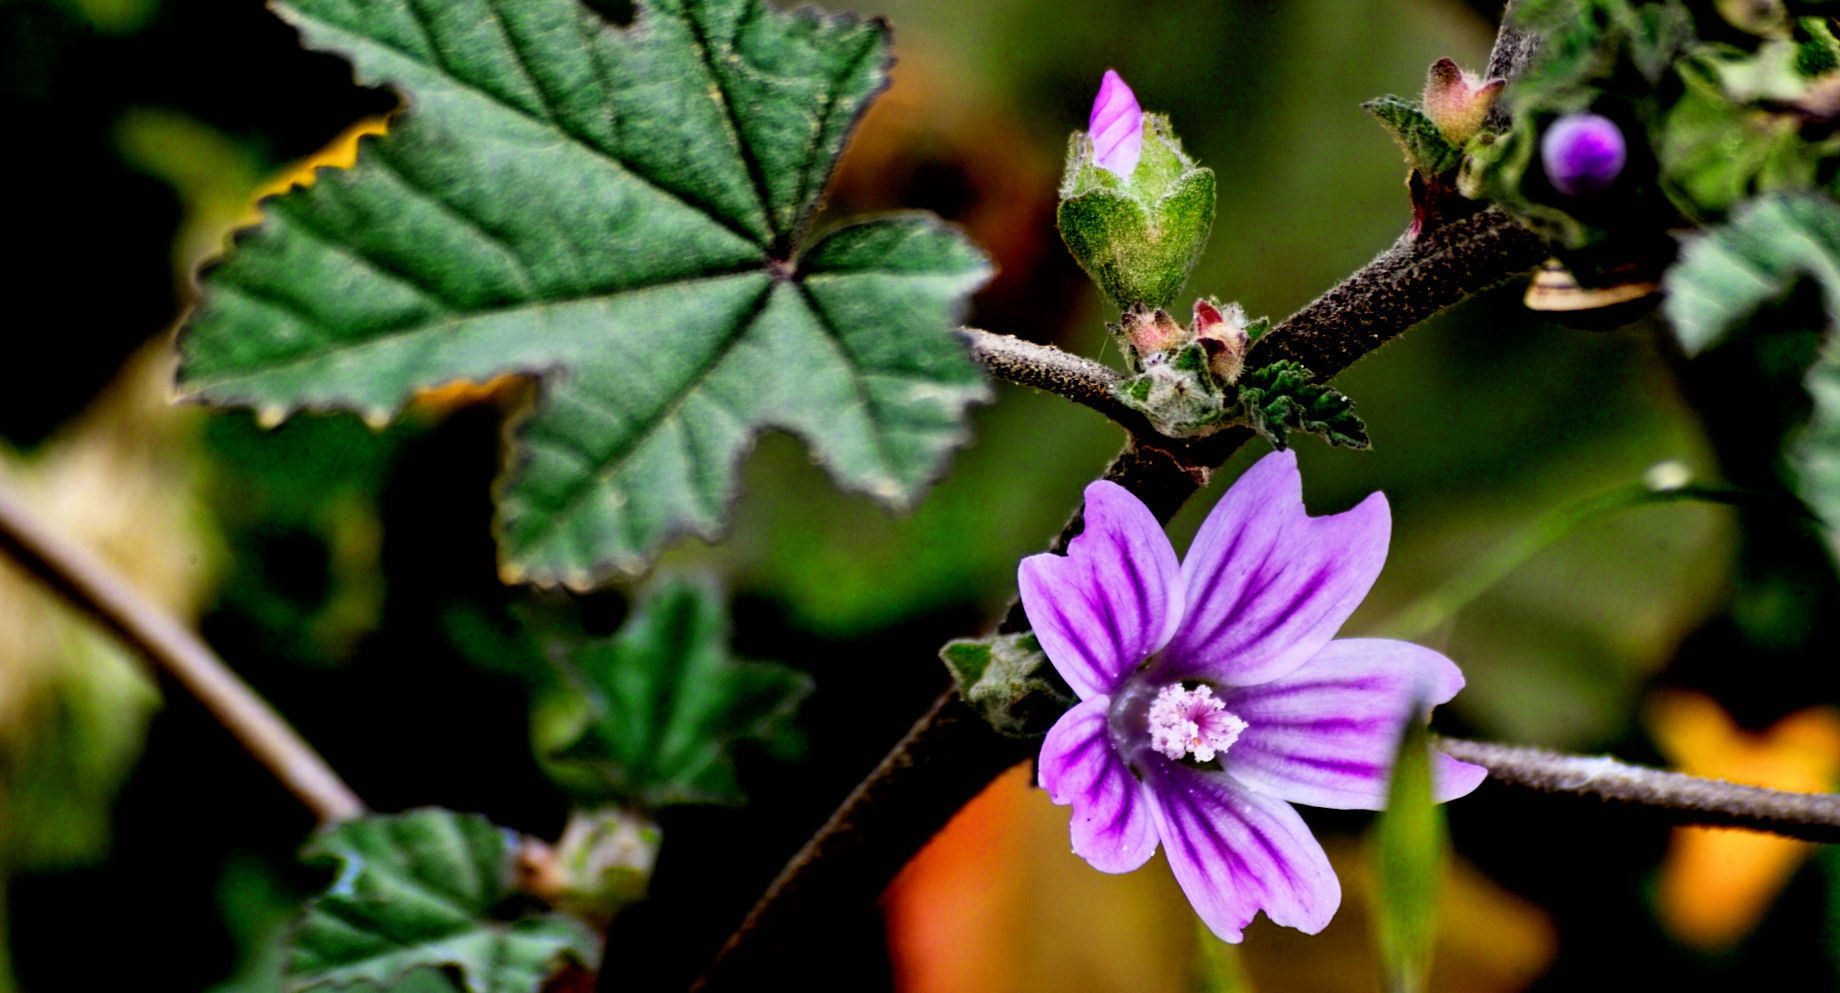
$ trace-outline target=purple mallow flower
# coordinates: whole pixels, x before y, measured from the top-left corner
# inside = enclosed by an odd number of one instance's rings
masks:
[[[1314,933],[1327,924],[1340,902],[1340,886],[1322,848],[1290,803],[1345,809],[1379,809],[1385,802],[1393,755],[1411,708],[1448,701],[1464,683],[1455,665],[1433,650],[1394,640],[1332,638],[1371,587],[1382,567],[1391,531],[1388,506],[1378,492],[1346,513],[1313,519],[1305,513],[1294,453],[1264,457],[1237,481],[1210,514],[1182,563],[1148,508],[1122,487],[1102,480],[1086,488],[1085,529],[1063,556],[1036,555],[1022,561],[1018,577],[1025,611],[1048,657],[1081,699],[1048,733],[1040,755],[1040,781],[1056,804],[1072,804],[1072,849],[1101,871],[1119,873],[1142,866],[1162,843],[1176,878],[1200,917],[1222,940],[1239,941],[1244,926],[1262,909],[1274,922]],[[1468,794],[1486,771],[1433,751],[1435,795],[1439,802]]]
[[[1132,91],[1115,71],[1107,69],[1090,113],[1088,131],[1095,150],[1095,161],[1099,166],[1127,179],[1136,168],[1141,156],[1143,140],[1143,112]]]
[[[1559,117],[1548,126],[1541,142],[1542,164],[1551,183],[1561,193],[1574,197],[1603,191],[1613,183],[1625,166],[1627,154],[1625,139],[1617,125],[1607,117],[1591,113],[1574,113]]]

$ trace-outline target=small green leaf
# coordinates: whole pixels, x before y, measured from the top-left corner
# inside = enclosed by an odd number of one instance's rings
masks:
[[[561,915],[512,912],[515,851],[509,832],[478,816],[424,808],[399,815],[369,817],[337,825],[307,846],[306,857],[339,862],[339,874],[329,889],[311,901],[290,943],[284,981],[289,991],[370,983],[388,989],[413,970],[429,967],[459,972],[466,993],[535,993],[569,958],[595,969],[600,955],[600,937],[579,921]]]
[[[1812,78],[1840,69],[1840,39],[1836,38],[1826,18],[1818,17],[1801,17],[1796,20],[1797,51],[1796,66],[1802,75]]]
[[[1423,177],[1434,177],[1455,170],[1462,161],[1462,150],[1450,143],[1418,103],[1392,94],[1363,103],[1362,107],[1379,121],[1405,154],[1408,164]]]
[[[767,741],[781,733],[781,725],[811,688],[806,674],[780,665],[734,661],[727,652],[727,619],[720,595],[706,583],[672,578],[655,585],[614,637],[571,646],[559,662],[576,680],[587,702],[587,717],[579,736],[553,758],[564,771],[587,774],[565,777],[585,801],[621,803],[647,810],[683,803],[742,803],[745,798],[734,775],[728,748],[741,740]]]
[[[961,697],[999,732],[1019,738],[1044,734],[1063,713],[1079,700],[1058,677],[1032,632],[950,641],[939,653],[951,671]]]
[[[1371,444],[1364,424],[1354,412],[1352,400],[1325,384],[1315,382],[1312,374],[1300,363],[1287,360],[1244,371],[1237,383],[1240,418],[1280,451],[1287,447],[1289,431],[1302,431],[1318,435],[1332,445],[1360,449],[1369,448]]]
[[[1384,989],[1390,993],[1418,993],[1426,988],[1435,943],[1437,902],[1446,842],[1443,813],[1433,802],[1431,755],[1422,707],[1413,706],[1395,758],[1387,805],[1372,830],[1376,881],[1374,922]]]
[[[899,506],[911,503],[965,438],[962,415],[989,390],[952,332],[967,296],[991,271],[985,255],[936,219],[917,215],[873,220],[807,238],[820,195],[856,121],[887,80],[888,34],[879,20],[774,11],[761,0],[639,0],[634,27],[616,30],[575,0],[278,0],[274,9],[299,29],[304,45],[351,58],[361,82],[396,86],[409,104],[384,137],[363,142],[354,168],[321,170],[314,184],[265,201],[262,220],[202,282],[204,300],[181,335],[180,391],[210,404],[251,406],[273,420],[303,408],[348,410],[385,421],[423,387],[517,373],[541,380],[532,408],[516,424],[508,468],[497,489],[501,570],[508,579],[589,587],[613,572],[642,572],[664,542],[685,532],[713,538],[722,529],[742,456],[762,428],[798,433],[841,484]]]

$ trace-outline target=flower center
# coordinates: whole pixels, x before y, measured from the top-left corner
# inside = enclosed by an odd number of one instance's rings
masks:
[[[1205,685],[1188,690],[1178,683],[1164,686],[1150,706],[1148,720],[1152,748],[1172,760],[1192,755],[1197,762],[1210,762],[1227,750],[1248,727],[1245,721],[1226,710],[1222,701],[1214,697],[1212,689]]]

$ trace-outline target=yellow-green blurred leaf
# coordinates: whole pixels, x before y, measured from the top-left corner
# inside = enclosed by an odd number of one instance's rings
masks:
[[[1376,849],[1375,937],[1378,944],[1383,987],[1391,993],[1416,993],[1425,989],[1436,936],[1437,899],[1446,839],[1442,812],[1433,803],[1428,733],[1415,705],[1396,755],[1387,806],[1375,825],[1373,843]]]

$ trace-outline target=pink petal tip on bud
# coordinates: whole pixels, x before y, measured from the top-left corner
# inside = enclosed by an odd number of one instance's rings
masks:
[[[1096,164],[1122,177],[1129,177],[1135,169],[1141,156],[1143,139],[1143,112],[1132,91],[1116,72],[1108,69],[1105,73],[1090,114],[1088,131],[1094,146]]]

